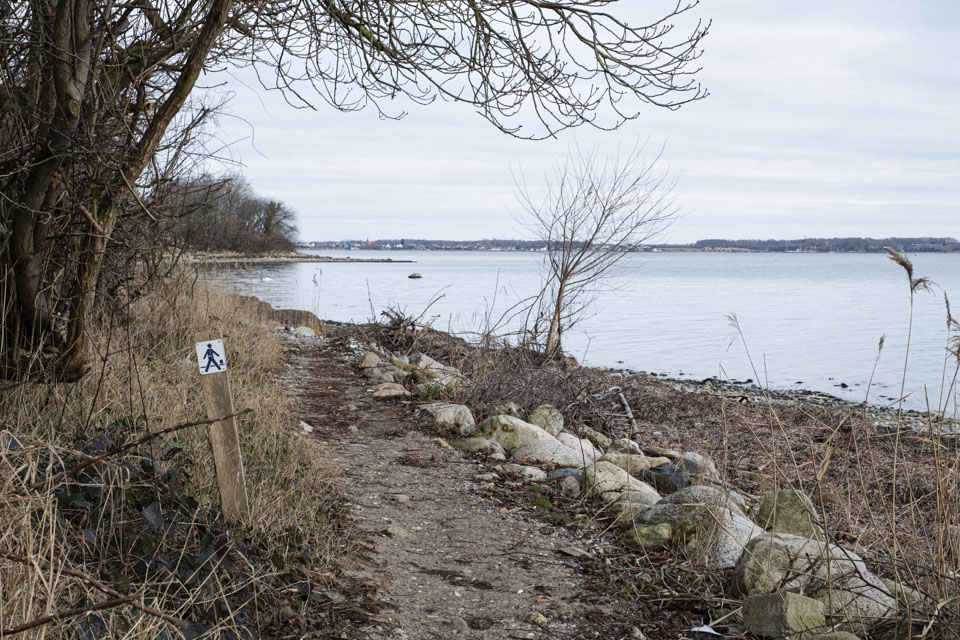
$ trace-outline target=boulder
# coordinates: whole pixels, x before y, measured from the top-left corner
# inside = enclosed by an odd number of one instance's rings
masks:
[[[515,450],[533,441],[542,440],[558,442],[553,436],[537,426],[511,416],[500,415],[489,418],[480,425],[480,431],[503,446],[506,451],[511,453]]]
[[[587,426],[581,428],[581,435],[590,441],[596,447],[603,450],[608,449],[612,441],[609,437]]]
[[[555,437],[563,430],[564,420],[563,416],[558,409],[548,404],[542,404],[533,409],[527,416],[527,422],[540,427]]]
[[[641,549],[648,552],[659,551],[669,547],[672,541],[673,530],[670,524],[666,523],[661,523],[656,525],[638,526],[630,528],[624,535],[622,541],[628,546]]]
[[[598,496],[607,502],[612,502],[620,497],[623,492],[634,491],[651,494],[659,497],[655,490],[644,482],[635,478],[619,467],[608,462],[596,462],[585,467],[585,487],[589,494]]]
[[[382,362],[381,358],[377,354],[372,351],[368,351],[363,358],[360,364],[361,368],[367,369],[379,366]]]
[[[692,485],[692,479],[688,473],[677,467],[673,464],[666,462],[650,468],[643,471],[641,476],[643,480],[654,486],[660,492],[666,494],[671,494]],[[665,460],[665,458],[661,458],[653,460]]]
[[[638,455],[642,455],[642,451],[639,444],[627,438],[620,438],[612,441],[605,451],[608,453],[622,453]]]
[[[879,577],[869,571],[858,555],[842,547],[790,534],[766,532],[750,541],[736,565],[733,582],[734,593],[744,596],[772,593],[778,590],[801,592],[823,603],[827,621],[839,630],[856,632],[872,622],[890,615],[896,608],[896,599],[889,592]]]
[[[497,453],[504,453],[503,447],[497,442],[486,438],[478,437],[472,437],[459,440],[455,440],[450,443],[451,446],[460,450],[472,453],[479,453],[487,455],[491,455]]]
[[[786,592],[751,596],[745,598],[743,606],[743,624],[747,632],[763,637],[790,640],[809,640],[816,631],[827,630],[823,604],[817,600],[794,593]]]
[[[503,473],[513,474],[521,476],[529,481],[539,481],[546,480],[547,476],[545,472],[538,468],[530,466],[515,464],[507,464],[503,466]]]
[[[561,432],[557,437],[560,442],[578,453],[587,463],[596,461],[601,455],[594,447],[593,443],[586,439],[581,439],[572,434],[565,432]]]
[[[582,454],[567,447],[557,441],[535,440],[515,449],[511,458],[515,462],[530,464],[538,464],[571,467],[581,466],[585,463]]]
[[[384,398],[410,396],[410,394],[401,384],[395,383],[385,383],[376,386],[374,389],[373,397],[378,398]]]
[[[722,490],[711,486],[695,485],[681,490],[663,499],[642,514],[637,520],[638,525],[670,523],[676,535],[684,545],[684,549],[689,557],[708,566],[725,569],[734,567],[748,542],[763,531],[746,517],[738,505]]]
[[[756,519],[759,525],[768,531],[793,534],[810,539],[825,540],[813,503],[802,491],[787,489],[767,495],[761,502],[759,506]]]
[[[716,483],[720,481],[720,476],[712,460],[697,453],[691,452],[686,452],[673,462],[676,466],[685,471],[699,483]]]
[[[475,427],[475,422],[472,414],[469,408],[464,405],[444,402],[436,402],[418,407],[418,412],[424,413],[432,417],[436,425],[442,427],[462,429]]]
[[[652,467],[666,463],[667,459],[650,458],[641,454],[610,453],[606,453],[598,459],[601,461],[609,462],[619,467],[632,475],[638,476]]]
[[[313,329],[307,326],[298,326],[293,329],[293,334],[299,337],[315,337],[316,333]]]

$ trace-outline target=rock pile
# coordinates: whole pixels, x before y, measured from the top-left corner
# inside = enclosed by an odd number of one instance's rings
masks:
[[[587,426],[571,427],[557,408],[544,403],[525,412],[514,403],[502,403],[478,425],[469,406],[437,401],[417,408],[443,430],[459,432],[461,439],[452,441],[449,446],[503,463],[481,479],[489,484],[507,474],[526,482],[556,482],[562,494],[592,496],[602,501],[624,531],[623,544],[647,554],[676,550],[704,570],[719,571],[729,577],[732,592],[743,599],[742,630],[761,637],[800,640],[852,640],[872,637],[873,630],[897,614],[900,599],[916,610],[928,604],[910,587],[890,585],[868,569],[860,556],[849,549],[829,542],[809,498],[801,491],[787,488],[764,497],[752,512],[741,495],[721,486],[721,476],[712,460],[698,453],[643,446],[632,439],[613,439]],[[424,397],[435,387],[452,391],[461,379],[460,372],[420,353],[412,358],[370,350],[359,364],[374,386],[375,397],[409,396],[409,383]]]

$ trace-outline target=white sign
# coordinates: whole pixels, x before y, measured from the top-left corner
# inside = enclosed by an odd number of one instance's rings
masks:
[[[222,340],[210,340],[196,343],[196,349],[199,368],[201,374],[208,374],[226,371],[227,365],[224,346]]]

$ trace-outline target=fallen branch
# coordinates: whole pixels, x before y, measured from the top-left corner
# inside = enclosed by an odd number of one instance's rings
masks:
[[[112,608],[132,601],[134,597],[128,596],[127,597],[115,598],[98,603],[93,605],[61,611],[46,615],[23,624],[7,629],[0,629],[0,637],[12,636],[44,625],[57,620],[86,614],[92,612]]]
[[[130,443],[117,447],[87,460],[50,478],[32,483],[26,486],[24,490],[29,491],[53,484],[57,484],[87,468],[107,458],[137,447],[161,436],[196,426],[206,425],[250,413],[253,409],[247,408],[238,412],[218,418],[200,420],[181,424],[148,434]]]
[[[184,628],[190,623],[138,602],[134,596],[125,595],[91,576],[80,571],[63,566],[56,568],[47,563],[33,560],[12,552],[0,548],[0,558],[4,558],[28,565],[34,564],[44,571],[54,570],[58,573],[72,577],[82,581],[112,598],[128,600],[130,605],[147,614],[163,620],[180,628]]]

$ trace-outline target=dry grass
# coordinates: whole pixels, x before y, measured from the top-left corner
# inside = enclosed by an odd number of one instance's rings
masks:
[[[339,581],[341,562],[349,553],[342,530],[341,510],[334,482],[298,438],[296,401],[279,384],[284,352],[279,337],[270,333],[274,322],[259,320],[256,303],[180,278],[127,305],[104,320],[96,339],[100,359],[94,372],[78,384],[21,385],[0,394],[0,551],[0,631],[58,612],[95,607],[112,598],[89,581],[65,571],[76,571],[133,600],[88,615],[73,615],[32,629],[20,637],[112,637],[116,638],[205,637],[299,637],[304,630],[328,628],[339,612],[322,590]],[[205,426],[185,429],[98,464],[61,482],[55,473],[117,445],[182,422],[206,418],[193,349],[195,340],[222,336],[227,346],[236,406],[254,409],[240,419],[241,450],[244,456],[252,516],[243,526],[223,522]],[[176,618],[190,623],[178,632]]]

